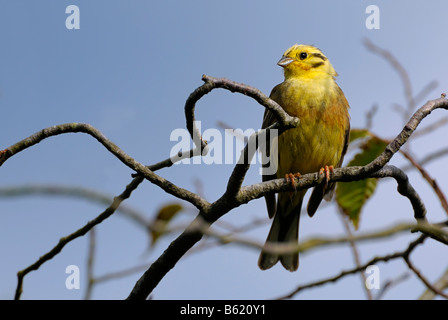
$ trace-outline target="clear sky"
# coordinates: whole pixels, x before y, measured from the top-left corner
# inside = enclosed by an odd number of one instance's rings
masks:
[[[314,44],[325,53],[339,74],[338,82],[349,101],[352,127],[365,127],[367,113],[375,103],[378,107],[371,130],[384,138],[393,138],[401,129],[404,120],[392,107],[406,104],[401,79],[385,60],[367,50],[363,43],[364,38],[391,52],[408,71],[415,95],[434,79],[439,84],[419,103],[439,97],[448,87],[447,76],[446,1],[298,1],[168,1],[118,0],[76,1],[17,1],[5,0],[0,2],[0,109],[2,113],[0,131],[0,150],[46,127],[67,122],[81,122],[93,125],[130,155],[144,164],[152,164],[168,157],[176,141],[170,141],[171,131],[185,127],[184,104],[189,94],[202,83],[201,74],[228,78],[254,86],[266,94],[283,79],[282,69],[275,64],[287,48],[296,43]],[[266,299],[278,297],[299,285],[334,275],[355,265],[349,246],[329,248],[302,255],[299,270],[292,274],[278,266],[268,271],[260,271],[257,266],[258,250],[231,244],[223,247],[203,249],[184,257],[153,292],[153,299]],[[60,238],[76,230],[103,211],[106,206],[79,199],[33,196],[0,198],[0,299],[12,299],[16,284],[16,274],[54,246]],[[0,169],[0,187],[47,184],[79,186],[104,192],[112,196],[119,195],[130,181],[132,172],[89,136],[82,134],[67,134],[48,139],[8,160]],[[177,234],[166,235],[149,253],[147,234],[130,219],[117,214],[101,224],[97,230],[97,252],[94,271],[97,276],[154,261]],[[23,299],[81,299],[86,289],[87,236],[68,244],[62,253],[25,278]],[[264,109],[246,97],[217,89],[198,103],[196,116],[204,128],[220,128],[219,120],[232,128],[259,129]],[[398,194],[394,181],[380,182],[377,192],[366,207],[357,234],[412,220],[410,203]],[[233,165],[178,165],[159,172],[179,186],[195,191],[200,180],[205,197],[212,202],[222,194]],[[344,229],[335,206],[323,207],[312,220],[305,216],[301,222],[300,237],[344,235]],[[351,276],[331,285],[303,292],[296,298],[323,299],[363,299],[365,295],[359,276]],[[430,281],[436,280],[445,270],[448,262],[446,248],[429,241],[411,256]],[[158,208],[173,201],[173,197],[145,182],[126,203],[150,219]],[[91,297],[101,299],[124,299],[142,273],[138,272],[127,277],[97,285]],[[375,256],[402,250],[415,236],[403,235],[360,246],[360,258],[364,263]],[[224,217],[225,222],[240,226],[268,216],[261,198],[233,211]],[[414,140],[410,149],[418,160],[438,149],[447,147],[446,139],[440,139],[448,130],[446,125],[429,135]],[[414,170],[409,177],[427,205],[429,221],[440,221],[446,218],[434,193]],[[384,298],[415,299],[425,288],[412,274],[405,282],[387,292]],[[384,282],[401,276],[408,270],[401,261],[378,264]],[[448,193],[443,158],[428,164],[428,172],[436,178],[444,192]],[[67,265],[78,265],[81,273],[81,290],[66,290]],[[80,11],[80,29],[66,29],[66,8],[76,4]],[[380,9],[379,29],[368,30],[366,8],[373,3]],[[263,242],[269,229],[267,223],[241,236]],[[248,185],[261,181],[256,164],[249,172],[244,183]],[[421,126],[427,125],[446,115],[437,110]],[[191,217],[192,209],[173,222],[182,225]],[[398,156],[391,162],[399,166],[408,164]]]

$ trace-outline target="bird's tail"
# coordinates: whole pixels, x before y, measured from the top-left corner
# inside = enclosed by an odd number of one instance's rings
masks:
[[[296,194],[291,198],[288,193],[280,193],[278,197],[277,208],[271,228],[266,241],[265,248],[268,244],[283,243],[298,244],[298,240],[299,220],[303,197],[303,194]],[[268,251],[263,249],[260,255],[258,262],[259,267],[263,270],[269,269],[276,264],[279,260],[285,268],[290,271],[296,271],[299,263],[298,258],[298,253],[294,252],[295,253],[280,254]]]

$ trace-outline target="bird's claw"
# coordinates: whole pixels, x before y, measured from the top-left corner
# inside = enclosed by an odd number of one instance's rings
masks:
[[[320,175],[325,174],[325,180],[324,191],[328,186],[331,175],[332,174],[334,173],[334,169],[333,165],[328,166],[326,165],[320,169],[319,172],[319,176],[322,176]]]
[[[296,190],[296,186],[295,179],[296,177],[299,178],[301,177],[301,174],[297,172],[298,173],[290,173],[285,175],[285,178],[288,183],[289,181],[291,185],[294,189],[294,193]],[[292,196],[293,192],[292,193],[291,191],[290,196]]]

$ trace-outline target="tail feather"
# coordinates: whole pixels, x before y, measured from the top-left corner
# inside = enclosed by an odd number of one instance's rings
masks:
[[[315,187],[310,197],[310,200],[308,201],[307,210],[309,216],[312,217],[315,213],[321,202],[324,196],[324,186],[323,184]]]
[[[298,193],[294,198],[295,203],[291,203],[288,194],[279,194],[279,200],[277,204],[277,208],[272,225],[267,238],[265,246],[269,243],[287,243],[298,244],[298,239],[299,221],[303,195]],[[263,270],[269,269],[279,261],[280,261],[285,268],[290,271],[296,271],[299,263],[298,258],[298,253],[278,254],[262,250],[258,262],[259,267]],[[284,196],[288,197],[287,201],[281,201]],[[286,205],[282,207],[281,203],[286,203]]]
[[[331,201],[335,188],[336,185],[337,184],[333,183],[325,187],[325,184],[322,184],[315,187],[310,197],[307,208],[308,215],[311,217],[314,215],[320,204],[323,198],[327,201]]]
[[[298,228],[300,215],[300,211],[296,214],[295,212],[290,215],[292,219],[289,223],[289,229],[287,230],[283,240],[282,241],[286,243],[298,244]],[[299,257],[297,252],[293,253],[287,254],[280,256],[280,262],[286,269],[290,271],[294,271],[298,269],[299,261],[298,262]]]

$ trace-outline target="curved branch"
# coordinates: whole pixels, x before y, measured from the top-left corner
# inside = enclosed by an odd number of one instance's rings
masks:
[[[200,210],[205,209],[209,206],[208,202],[197,194],[183,188],[177,186],[169,181],[154,173],[149,167],[145,166],[134,159],[127,154],[111,141],[106,138],[101,132],[89,124],[77,123],[68,123],[50,127],[42,130],[19,142],[4,150],[0,154],[0,166],[8,159],[14,155],[36,144],[49,137],[67,133],[78,133],[80,132],[88,134],[93,137],[124,164],[135,171],[149,181],[158,186],[166,192],[173,195],[178,198],[188,201]],[[172,164],[172,161],[168,159],[154,166],[161,167],[164,165]],[[191,151],[184,153],[183,157],[187,157],[195,153]]]
[[[330,180],[336,182],[349,182],[361,180],[369,178],[379,178],[392,177],[396,180],[398,185],[397,189],[399,193],[409,199],[414,211],[414,215],[416,219],[424,219],[426,212],[424,204],[415,190],[410,183],[406,175],[403,171],[393,166],[386,166],[373,173],[367,174],[364,171],[365,167],[355,167],[339,168],[335,169]],[[264,182],[241,188],[237,198],[238,205],[244,204],[256,198],[260,198],[269,193],[284,191],[293,191],[291,184],[285,183],[285,179],[277,179],[266,182]],[[315,186],[321,182],[322,178],[316,173],[301,175],[295,182],[296,190],[300,190],[309,188]]]
[[[43,255],[33,264],[17,273],[18,281],[15,294],[15,299],[19,300],[23,290],[23,281],[25,276],[30,272],[36,270],[47,261],[51,259],[61,251],[67,244],[75,239],[84,235],[92,229],[92,228],[111,216],[125,199],[129,198],[131,194],[140,184],[144,180],[144,176],[138,175],[131,182],[120,195],[114,198],[112,203],[109,207],[93,220],[89,221],[86,225],[69,235],[60,239],[57,245],[48,252]],[[171,166],[173,163],[170,158],[152,165],[147,166],[148,170],[156,171],[162,168]],[[28,147],[39,142],[41,140],[38,141],[33,138],[28,143],[29,143]],[[193,156],[194,151],[184,153],[185,156],[189,155]],[[17,149],[16,153],[22,150]],[[37,141],[33,143],[31,141]]]
[[[206,149],[207,143],[203,141],[200,133],[195,124],[195,118],[194,113],[196,102],[211,91],[217,88],[222,88],[233,92],[237,92],[248,96],[256,100],[261,105],[273,112],[282,127],[287,128],[298,127],[300,120],[297,118],[289,116],[277,103],[264,94],[259,90],[253,87],[224,78],[217,78],[205,75],[203,75],[202,79],[205,83],[201,86],[195,89],[188,97],[185,104],[185,108],[186,126],[196,146],[202,150]]]
[[[416,111],[401,131],[396,138],[389,143],[384,152],[373,161],[367,165],[363,167],[362,171],[366,173],[371,173],[378,170],[382,167],[388,163],[395,153],[399,151],[402,146],[406,143],[409,138],[416,129],[423,119],[430,114],[434,110],[439,108],[448,110],[448,99],[446,99],[446,95],[442,94],[440,98],[428,101],[420,108]]]
[[[405,158],[409,160],[409,161],[412,165],[414,167],[420,172],[422,176],[429,184],[432,187],[440,202],[442,207],[448,215],[448,202],[444,194],[438,185],[437,181],[430,176],[428,172],[424,169],[422,165],[417,162],[411,155],[404,151],[401,151],[401,152]]]
[[[188,250],[202,238],[203,232],[194,227],[198,222],[202,225],[206,223],[205,231],[213,223],[232,209],[271,192],[292,191],[292,186],[283,179],[278,179],[243,188],[237,188],[232,190],[240,190],[231,198],[227,192],[210,206],[206,212],[202,210],[190,226],[179,237],[175,239],[165,251],[138,280],[127,299],[145,299],[162,279]],[[369,164],[363,167],[355,167],[335,169],[330,181],[353,181],[373,177],[392,176],[397,180],[399,192],[409,198],[414,209],[414,215],[419,220],[424,218],[426,210],[418,195],[409,183],[406,175],[399,170],[390,166],[380,171],[408,139],[422,120],[436,108],[448,109],[448,101],[443,94],[442,97],[428,102],[415,113],[397,137],[388,145],[383,153]],[[194,125],[194,111],[195,103],[204,95],[211,91],[216,85],[231,91],[246,92],[246,86],[237,83],[229,80],[212,78],[203,76],[207,83],[197,89],[189,96],[185,108],[187,120],[187,126],[193,139],[198,138]],[[302,189],[309,188],[322,182],[323,177],[320,177],[318,173],[302,175],[300,179],[296,179],[296,189]],[[241,184],[247,171],[245,167],[240,170],[236,166],[234,173],[233,180]],[[269,107],[277,108],[279,105],[270,105]],[[214,82],[206,81],[212,79]],[[249,92],[253,94],[258,92]]]
[[[398,185],[397,190],[400,194],[408,198],[411,203],[414,212],[414,216],[417,222],[425,220],[426,210],[423,202],[418,194],[409,182],[407,175],[401,170],[396,167],[392,166],[385,166],[380,170],[372,174],[371,176],[377,178],[392,177],[396,180]]]

